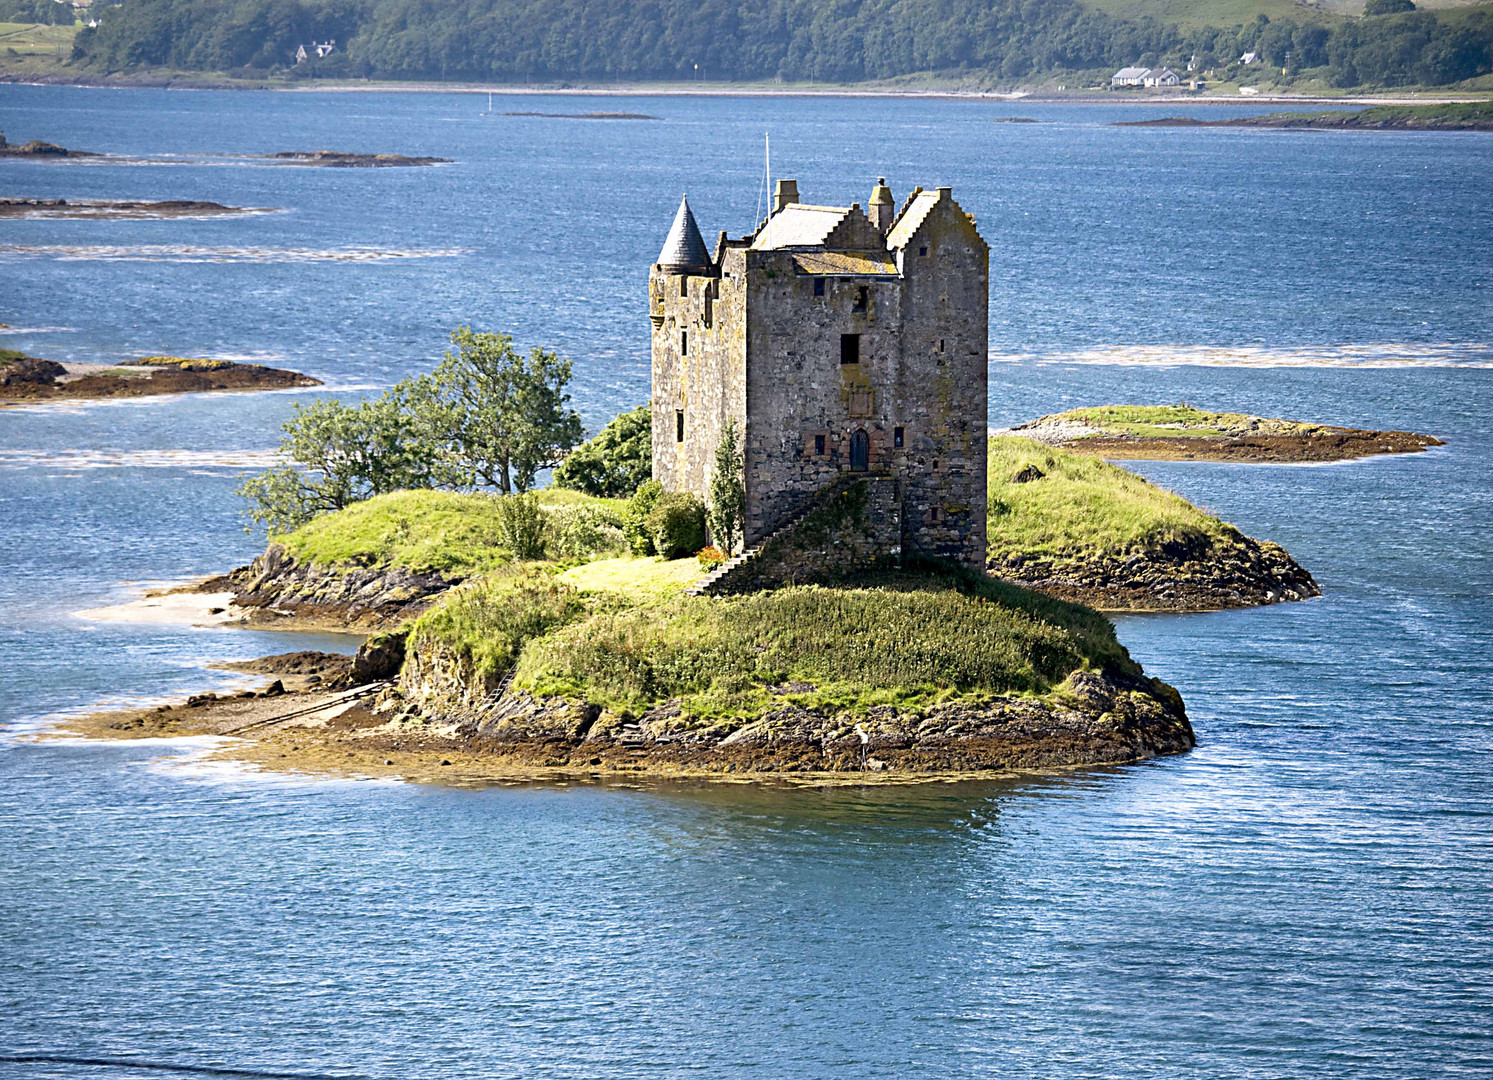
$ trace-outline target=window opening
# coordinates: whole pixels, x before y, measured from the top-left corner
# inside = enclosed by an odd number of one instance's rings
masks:
[[[904,427],[894,427],[894,448],[904,448]]]
[[[860,363],[860,334],[841,334],[840,361],[842,365],[854,365]]]
[[[920,246],[918,253],[920,257],[926,257],[928,254],[928,250],[927,246]]]
[[[851,467],[852,471],[867,471],[869,467],[869,438],[866,430],[858,430],[852,434],[850,449]]]
[[[813,295],[817,297],[821,297],[825,295],[825,280],[822,278],[815,278],[813,285]]]
[[[688,297],[688,275],[681,275],[680,280],[680,288],[679,293],[680,297]]]
[[[681,355],[688,355],[688,331],[681,331],[680,340],[680,351]]]
[[[938,520],[938,507],[934,507],[930,509],[930,521],[935,524]]]
[[[868,309],[869,291],[868,286],[858,286],[852,310],[855,312],[864,312]]]
[[[826,450],[826,436],[821,434],[814,437],[814,451],[816,455],[824,455]]]
[[[676,442],[681,443],[684,441],[685,433],[685,418],[684,409],[676,410]]]

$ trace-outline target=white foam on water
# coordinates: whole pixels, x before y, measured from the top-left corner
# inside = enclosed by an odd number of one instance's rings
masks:
[[[272,467],[281,460],[278,452],[261,450],[118,450],[100,449],[54,450],[0,449],[0,469],[59,468],[73,471],[119,468],[261,469]]]
[[[177,263],[295,263],[336,262],[361,263],[437,258],[451,258],[469,254],[472,248],[390,249],[366,247],[325,248],[211,247],[187,245],[84,245],[48,244],[38,245],[0,244],[0,259],[48,258],[63,261],[164,262]]]
[[[57,326],[25,327],[4,325],[0,327],[0,334],[29,334],[52,333],[77,333],[76,328]]]
[[[990,353],[990,363],[1048,363],[1129,366],[1202,366],[1267,368],[1278,367],[1323,367],[1391,369],[1421,367],[1493,368],[1493,343],[1471,342],[1467,343],[1392,343],[1307,346],[1284,348],[1265,346],[1100,346],[1068,352],[1036,353],[1026,352]]]

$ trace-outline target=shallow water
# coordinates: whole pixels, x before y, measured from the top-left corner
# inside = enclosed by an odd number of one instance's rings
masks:
[[[352,396],[429,365],[459,321],[558,347],[577,361],[576,400],[592,426],[647,396],[646,272],[683,187],[707,230],[748,227],[757,195],[761,132],[772,129],[776,174],[798,176],[806,199],[864,198],[878,173],[895,185],[950,183],[992,242],[992,424],[1089,403],[1163,401],[1440,434],[1449,445],[1426,454],[1305,468],[1155,462],[1138,470],[1294,554],[1322,583],[1323,599],[1249,612],[1119,619],[1124,644],[1184,695],[1201,743],[1193,754],[1138,766],[998,783],[812,792],[749,786],[509,786],[477,791],[263,777],[200,762],[201,745],[0,744],[0,1076],[159,1076],[133,1067],[6,1062],[5,1055],[93,1058],[370,1077],[759,1075],[764,1076],[1441,1076],[1493,1068],[1493,827],[1485,792],[1493,759],[1492,450],[1493,136],[1110,128],[1109,122],[1176,110],[926,101],[641,98],[625,105],[661,121],[591,122],[481,116],[481,96],[112,91],[0,86],[6,135],[140,156],[344,149],[443,155],[458,163],[434,169],[338,170],[228,163],[47,165],[0,161],[0,195],[211,200],[283,212],[233,220],[0,222],[0,345],[76,361],[164,352],[238,357],[303,369]],[[137,585],[215,572],[254,554],[231,493],[239,474],[262,463],[299,392],[29,408],[0,414],[0,720],[14,736],[54,713],[231,683],[203,663],[345,640],[85,622],[72,613],[126,598]],[[616,102],[566,97],[496,106],[580,113]],[[999,115],[1033,115],[1042,125],[989,124]]]

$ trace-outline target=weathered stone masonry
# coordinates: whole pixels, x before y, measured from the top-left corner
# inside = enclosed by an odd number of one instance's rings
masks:
[[[713,253],[707,251],[687,202],[682,202],[660,259],[650,272],[654,476],[668,489],[708,494],[716,447],[729,421],[735,420],[745,454],[746,544],[752,546],[800,511],[846,471],[893,477],[900,502],[901,550],[983,567],[985,557],[988,247],[947,188],[914,191],[897,213],[884,182],[873,191],[869,216],[856,204],[846,208],[801,205],[794,181],[780,181],[770,217],[751,236],[733,241],[722,233]]]

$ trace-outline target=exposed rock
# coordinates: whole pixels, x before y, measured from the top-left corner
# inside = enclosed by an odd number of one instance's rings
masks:
[[[24,356],[8,361],[0,359],[0,387],[15,388],[52,387],[58,378],[66,374],[66,368],[61,363],[34,357]]]
[[[266,156],[270,159],[292,163],[325,167],[358,168],[387,167],[414,167],[450,163],[450,159],[435,157],[423,157],[394,154],[379,154],[324,151],[310,152],[281,152]]]
[[[342,678],[351,671],[353,658],[345,655],[314,651],[298,651],[289,653],[273,655],[246,661],[227,662],[216,666],[225,669],[252,673],[286,675],[320,675],[326,677]]]
[[[44,159],[57,159],[73,157],[92,157],[103,156],[94,152],[71,150],[58,145],[38,140],[33,140],[19,146],[9,145],[0,135],[0,157],[26,157]]]
[[[1313,577],[1279,545],[1239,535],[1230,543],[1167,541],[1153,553],[1072,560],[1020,554],[988,561],[990,573],[1021,586],[1107,611],[1211,611],[1306,599],[1322,595]]]
[[[269,212],[267,208],[250,208],[229,206],[209,201],[185,200],[171,200],[151,202],[119,200],[79,200],[20,198],[0,198],[0,218],[154,219],[161,219]]]
[[[297,562],[282,545],[272,544],[248,566],[198,585],[198,592],[233,592],[235,605],[249,613],[251,622],[260,625],[290,622],[312,623],[338,630],[379,630],[389,628],[425,609],[440,594],[457,582],[436,573],[417,573],[396,567],[366,568],[348,564],[326,565]]]
[[[478,676],[441,646],[420,642],[412,648],[398,684],[410,714],[430,724],[455,724],[468,752],[500,756],[531,765],[732,773],[853,773],[869,770],[872,757],[891,773],[961,772],[1124,762],[1191,749],[1195,740],[1178,693],[1166,684],[1138,675],[1079,672],[1070,677],[1060,693],[1044,699],[1002,696],[983,701],[955,700],[920,710],[881,706],[861,717],[788,704],[759,716],[704,723],[684,715],[678,701],[665,702],[635,720],[609,713],[594,703],[560,697],[542,697],[508,689],[506,680]]]
[[[157,358],[128,362],[113,370],[91,369],[88,374],[61,379],[68,372],[64,365],[27,358],[34,363],[53,365],[48,370],[58,370],[50,379],[31,379],[17,382],[5,380],[5,372],[14,367],[15,361],[0,368],[1,400],[20,401],[81,400],[152,396],[182,393],[279,389],[322,385],[319,380],[297,372],[257,365],[218,360],[187,360],[178,362],[175,358]],[[170,364],[156,364],[152,361],[172,359]]]

